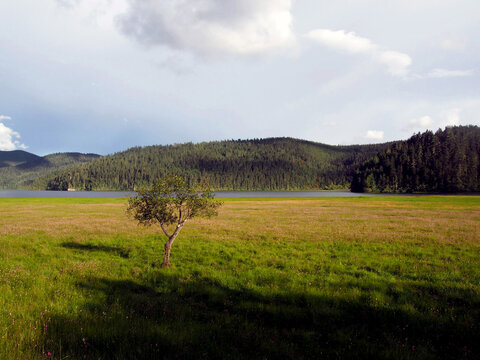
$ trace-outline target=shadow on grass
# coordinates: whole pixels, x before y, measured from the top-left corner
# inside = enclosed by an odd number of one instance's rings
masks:
[[[99,251],[117,255],[123,258],[129,258],[129,251],[124,249],[120,247],[116,247],[100,245],[86,244],[76,243],[78,242],[65,242],[61,244],[62,247],[70,249],[82,250],[91,251]]]
[[[372,305],[366,300],[353,302],[336,298],[291,293],[287,294],[273,293],[266,295],[250,290],[234,290],[208,278],[180,279],[168,272],[157,270],[147,280],[136,282],[128,280],[123,281],[92,277],[79,281],[77,286],[84,290],[89,301],[83,309],[74,315],[52,315],[42,336],[43,348],[57,358],[92,359],[173,359],[177,358],[214,359],[363,359],[440,359],[476,358],[480,350],[479,325],[478,321],[480,299],[477,293],[450,288],[437,289],[415,287],[409,290],[420,296],[435,296],[437,303],[452,304],[452,313],[445,312],[392,309]]]

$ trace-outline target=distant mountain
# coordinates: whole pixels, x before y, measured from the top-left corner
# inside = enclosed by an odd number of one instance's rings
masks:
[[[271,190],[350,189],[357,192],[480,192],[480,128],[476,126],[460,126],[415,135],[408,140],[372,145],[333,146],[290,138],[277,138],[190,143],[161,146],[136,147],[125,151],[103,157],[93,154],[67,153],[52,154],[42,157],[23,151],[0,151],[0,188],[7,189],[29,188],[36,189],[65,190],[70,187],[79,190],[131,190],[151,184],[155,180],[168,174],[177,174],[193,185],[207,179],[216,190]]]
[[[33,163],[37,161],[41,161],[41,157],[22,150],[15,150],[13,151],[0,151],[0,168],[5,167],[16,166],[28,163]]]
[[[430,131],[415,135],[405,141],[396,142],[361,165],[354,175],[351,187],[352,191],[361,192],[480,192],[480,128],[476,126],[460,126],[445,128],[434,133]]]
[[[216,190],[291,190],[348,188],[354,173],[358,166],[377,153],[387,148],[391,144],[343,146],[333,146],[307,141],[288,138],[270,138],[268,139],[240,140],[205,142],[196,144],[190,143],[161,146],[136,147],[123,152],[95,159],[90,162],[50,174],[38,180],[33,186],[55,190],[63,190],[67,188],[102,190],[131,190],[151,183],[156,179],[172,173],[184,177],[189,183],[194,184],[207,179]]]
[[[33,183],[39,178],[47,176],[56,171],[81,163],[87,162],[99,157],[99,155],[93,154],[65,153],[51,154],[43,157],[21,150],[13,151],[0,151],[0,189],[21,189],[32,188]]]

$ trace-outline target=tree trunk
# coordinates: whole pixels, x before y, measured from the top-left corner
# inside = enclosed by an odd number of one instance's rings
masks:
[[[170,262],[170,254],[173,242],[174,242],[179,233],[183,226],[185,221],[178,225],[174,232],[170,237],[169,235],[169,239],[165,244],[164,248],[165,250],[164,255],[163,262],[161,266],[163,268],[172,266]]]
[[[172,266],[170,262],[170,255],[172,244],[175,238],[173,236],[169,238],[169,239],[165,244],[164,250],[165,249],[164,255],[163,262],[161,266],[162,268],[166,267],[170,267]]]

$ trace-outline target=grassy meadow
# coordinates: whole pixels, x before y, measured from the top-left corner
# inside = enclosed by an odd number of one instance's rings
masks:
[[[358,358],[381,359],[480,359],[480,197],[458,196],[407,197],[291,199],[239,199],[226,201],[217,218],[193,220],[184,227],[173,247],[171,269],[161,269],[164,239],[159,228],[144,228],[126,217],[126,199],[0,199],[0,359],[172,359],[181,358],[216,359],[339,359]]]

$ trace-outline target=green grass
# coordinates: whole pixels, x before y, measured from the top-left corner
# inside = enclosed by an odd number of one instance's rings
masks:
[[[421,197],[290,199],[228,199],[216,219],[191,221],[185,227],[172,249],[173,269],[160,269],[164,241],[158,228],[139,227],[125,216],[126,201],[113,199],[0,199],[0,359],[102,359],[217,358],[262,359],[343,358],[396,359],[480,358],[480,197],[430,196]]]

